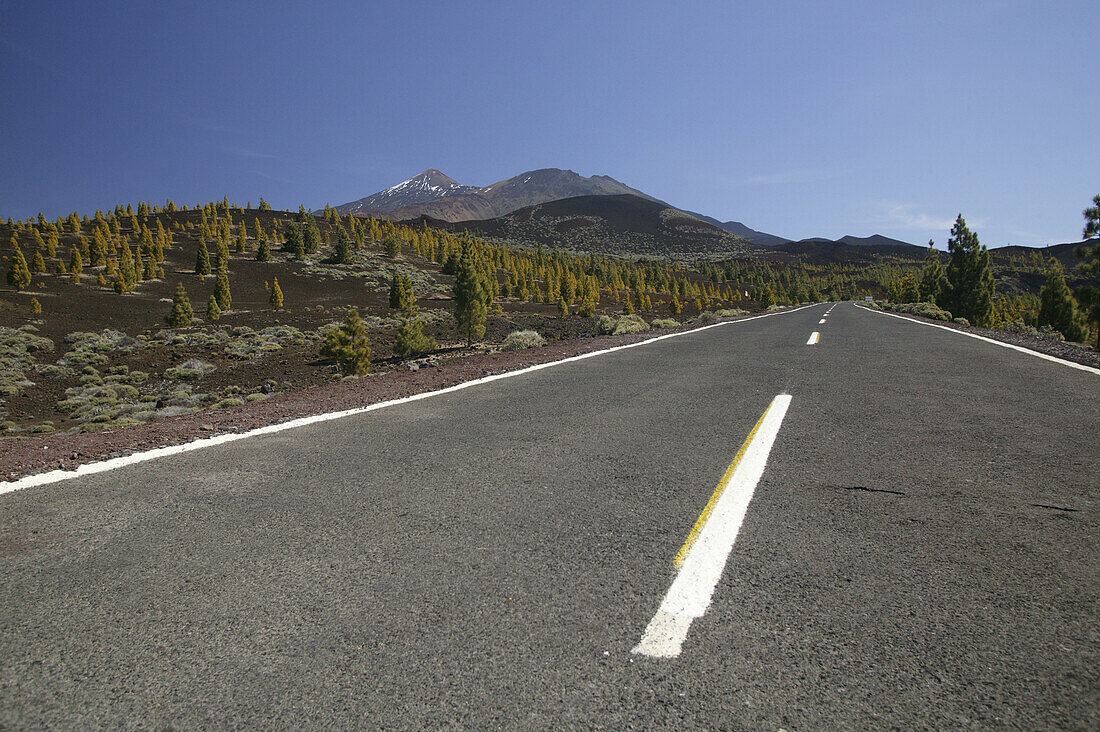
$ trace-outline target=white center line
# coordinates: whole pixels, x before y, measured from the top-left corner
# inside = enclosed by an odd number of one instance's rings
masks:
[[[810,336],[806,344],[807,345],[811,345],[819,343],[820,333],[814,330]]]
[[[712,497],[695,528],[681,552],[683,560],[677,575],[639,643],[631,652],[658,658],[672,658],[679,655],[693,620],[705,614],[733,547],[755,489],[765,469],[767,460],[792,398],[788,393],[776,396],[749,436]]]

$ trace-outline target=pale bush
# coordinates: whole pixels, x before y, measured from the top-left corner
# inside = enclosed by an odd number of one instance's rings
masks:
[[[510,351],[542,346],[546,344],[546,340],[534,330],[523,330],[521,331],[514,331],[507,336],[504,340],[501,347],[503,351]]]
[[[647,330],[649,326],[641,317],[636,314],[630,314],[621,316],[615,326],[613,334],[618,335],[641,332]]]

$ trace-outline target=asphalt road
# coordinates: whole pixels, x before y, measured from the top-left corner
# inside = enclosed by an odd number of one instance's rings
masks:
[[[829,305],[719,327],[369,413],[0,496],[0,727],[527,728],[589,727],[802,729],[995,727],[1096,729],[1100,724],[1100,448],[1100,377],[979,341],[840,304],[819,324]],[[660,660],[632,653],[676,574],[672,561],[738,448],[773,398],[789,392],[790,406],[708,612],[694,622],[679,657]]]

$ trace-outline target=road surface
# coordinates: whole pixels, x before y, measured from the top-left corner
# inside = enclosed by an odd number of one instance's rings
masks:
[[[0,495],[0,727],[528,728],[591,727],[806,729],[948,727],[1096,728],[1100,724],[1099,375],[843,303],[741,321],[380,410]],[[737,537],[674,655],[647,654],[643,638],[682,571],[675,561],[709,501],[736,492],[751,504],[723,533]],[[737,478],[752,458],[730,465],[778,396],[788,396],[771,444],[753,442],[763,475]],[[716,491],[727,472],[748,485]]]

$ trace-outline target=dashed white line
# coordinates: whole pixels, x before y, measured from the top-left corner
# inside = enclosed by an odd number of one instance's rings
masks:
[[[819,324],[823,324],[827,322],[826,321],[823,317],[820,321],[819,319]]]
[[[691,533],[694,539],[687,551],[680,569],[656,613],[648,625],[642,639],[632,652],[657,658],[672,658],[679,655],[693,620],[705,614],[745,517],[750,500],[766,466],[767,460],[792,398],[788,393],[776,396],[752,432],[717,489],[702,518],[706,522]]]
[[[806,344],[807,345],[813,345],[819,343],[820,333],[814,330],[810,336]]]

